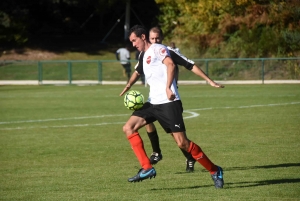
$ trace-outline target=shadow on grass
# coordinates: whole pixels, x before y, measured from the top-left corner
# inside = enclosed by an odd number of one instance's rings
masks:
[[[226,171],[243,170],[256,169],[263,169],[278,168],[295,167],[300,167],[300,163],[285,163],[283,164],[267,165],[259,166],[237,167],[233,167],[223,168],[225,172]]]
[[[246,182],[248,181],[242,182],[230,183],[226,183],[226,177],[225,179],[225,189],[232,188],[239,188],[250,187],[261,186],[277,184],[296,183],[300,183],[300,178],[290,179],[284,179],[268,180],[256,181]],[[223,168],[224,172],[230,171],[241,170],[262,169],[280,168],[293,167],[300,167],[300,163],[285,163],[281,164],[270,165],[256,166],[236,167],[231,167]],[[212,187],[212,185],[204,185],[200,186],[196,186],[172,188],[155,188],[150,190],[169,190],[188,189],[203,188],[208,187]],[[177,172],[174,174],[190,174],[192,173],[184,172]],[[203,169],[202,168],[201,172],[206,172],[207,174],[207,170]]]
[[[297,178],[293,179],[282,179],[268,180],[256,181],[246,182],[228,183],[228,188],[237,188],[250,187],[261,186],[277,184],[297,183],[300,183],[300,178]]]
[[[259,169],[263,169],[278,168],[295,167],[300,167],[300,163],[283,163],[285,164],[268,165],[258,166],[254,166],[238,167],[222,167],[225,172],[229,171],[242,170]],[[183,171],[181,172],[177,172],[174,174],[191,174],[188,172]],[[201,172],[207,172],[207,170],[203,169],[202,168]],[[197,170],[194,171],[197,172]]]
[[[297,179],[285,179],[267,180],[258,181],[244,182],[228,183],[227,184],[225,179],[225,184],[224,189],[237,188],[253,187],[260,186],[270,185],[277,184],[296,183],[300,183],[300,178],[295,178]],[[210,187],[210,189],[213,185],[212,183],[211,185],[207,185],[184,187],[166,188],[153,188],[150,190],[179,190],[194,189]]]
[[[226,180],[225,182],[224,187],[225,191],[226,189],[235,188],[243,188],[259,186],[263,186],[277,184],[300,183],[300,178],[295,178],[297,179],[278,179],[272,180],[254,181],[250,181],[231,183],[226,183]],[[183,190],[190,189],[205,188],[209,187],[209,188],[213,187],[213,184],[210,185],[194,186],[181,187],[171,188],[152,188],[151,190],[155,191],[164,190]]]

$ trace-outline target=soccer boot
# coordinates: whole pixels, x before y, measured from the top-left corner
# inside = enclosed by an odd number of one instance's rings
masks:
[[[152,165],[156,164],[161,160],[162,160],[163,157],[162,154],[154,152],[153,152],[150,157],[149,159],[151,164]]]
[[[223,172],[222,168],[218,166],[218,171],[215,173],[211,175],[213,182],[214,180],[215,188],[219,189],[217,188],[223,188],[224,183],[223,176]]]
[[[156,175],[156,172],[154,168],[152,168],[154,167],[150,168],[146,170],[145,171],[142,167],[138,172],[136,176],[135,174],[135,176],[128,179],[129,182],[139,182],[145,179],[150,178],[151,180],[152,176],[154,179]]]
[[[189,172],[193,172],[194,170],[194,165],[196,161],[194,160],[188,160],[187,158],[186,163],[186,171]]]

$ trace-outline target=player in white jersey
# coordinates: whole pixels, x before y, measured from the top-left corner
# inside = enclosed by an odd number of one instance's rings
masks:
[[[127,43],[126,48],[119,48],[115,53],[116,59],[120,61],[121,65],[123,66],[124,74],[125,75],[127,76],[127,82],[130,79],[131,69],[130,57],[129,44],[128,45]]]
[[[170,56],[169,50],[165,46],[158,44],[152,44],[149,42],[148,31],[142,26],[136,25],[130,29],[129,38],[135,48],[146,53],[143,58],[143,63],[144,73],[150,87],[149,98],[150,102],[145,103],[141,109],[134,111],[132,115],[128,120],[123,127],[123,131],[126,135],[136,156],[138,159],[142,168],[139,170],[138,174],[133,177],[128,179],[129,182],[135,182],[154,177],[156,176],[156,171],[152,166],[144,148],[143,142],[138,132],[139,128],[144,126],[157,120],[167,133],[172,133],[173,136],[179,148],[183,149],[191,154],[203,167],[209,171],[214,182],[216,188],[223,188],[223,172],[222,168],[212,163],[199,146],[195,143],[189,140],[186,135],[184,122],[182,115],[183,110],[181,101],[177,89],[176,82],[174,78],[175,72],[175,65]],[[128,83],[121,93],[122,96],[127,90],[128,91],[133,83],[129,81]]]
[[[212,87],[221,88],[225,87],[217,83],[216,83],[207,76],[200,68],[195,65],[194,61],[190,60],[186,57],[180,53],[174,50],[169,46],[167,47],[169,50],[172,59],[176,67],[175,78],[177,83],[179,71],[178,65],[184,66],[188,70],[207,81]],[[150,123],[145,126],[148,136],[150,140],[153,152],[149,158],[151,163],[151,164],[155,164],[162,160],[162,155],[160,147],[159,139],[156,128],[154,123]],[[158,27],[152,27],[149,32],[149,41],[152,43],[156,43],[161,44],[163,40],[163,34],[162,30]],[[196,161],[191,154],[181,149],[182,153],[186,158],[186,172],[194,172],[194,165]],[[133,73],[131,78],[133,78],[137,75],[140,76],[144,74],[143,69],[143,62],[144,52],[141,51],[138,64],[135,67],[135,72]],[[131,82],[135,82],[135,81],[131,79]]]
[[[147,82],[150,86],[149,101],[152,104],[160,104],[167,103],[173,101],[168,98],[165,90],[167,82],[167,66],[163,65],[162,64],[163,59],[164,60],[166,56],[170,57],[170,55],[168,49],[164,46],[160,44],[152,44],[149,48],[145,53],[144,56],[143,65],[143,69]],[[175,99],[173,100],[180,100],[180,98],[177,90],[176,81],[177,80],[173,79],[172,82],[170,90],[174,93]],[[174,76],[175,74],[175,66],[174,68]]]

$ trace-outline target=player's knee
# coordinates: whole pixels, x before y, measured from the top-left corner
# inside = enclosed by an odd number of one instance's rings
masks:
[[[146,130],[149,134],[150,133],[155,131],[156,129],[155,125],[152,123],[150,123],[146,125],[145,124]]]
[[[130,125],[126,124],[123,126],[123,131],[126,135],[131,134],[133,133],[132,128]]]
[[[177,144],[179,148],[187,151],[189,147],[189,144],[187,140],[185,140],[177,142]]]

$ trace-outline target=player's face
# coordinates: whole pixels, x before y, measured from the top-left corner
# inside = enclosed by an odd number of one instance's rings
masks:
[[[133,47],[135,47],[140,51],[144,51],[145,47],[145,44],[143,38],[144,37],[146,36],[142,35],[142,37],[137,37],[135,33],[134,32],[130,35],[129,39],[132,43]]]
[[[149,35],[149,39],[151,43],[156,43],[161,44],[162,42],[162,38],[161,38],[159,33],[157,33],[150,31]]]

